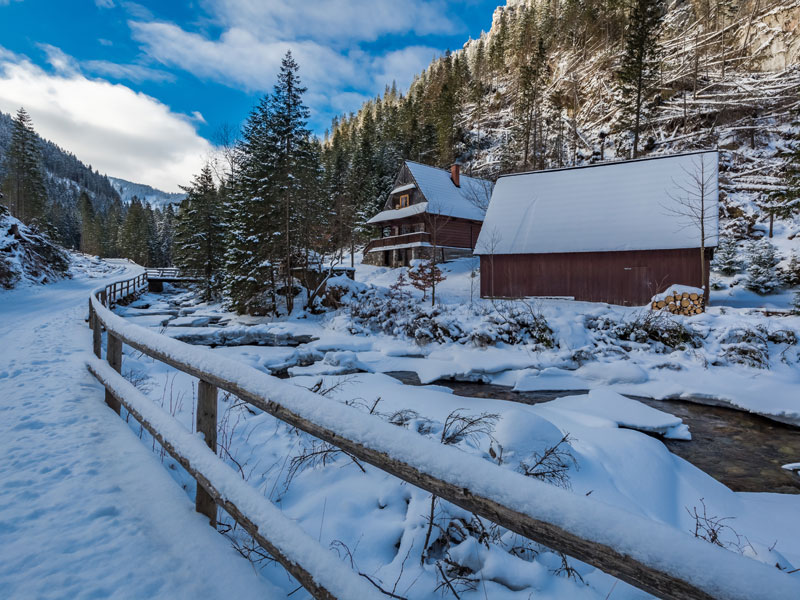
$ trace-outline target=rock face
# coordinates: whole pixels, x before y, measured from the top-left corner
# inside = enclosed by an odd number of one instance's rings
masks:
[[[0,288],[9,289],[22,282],[44,284],[66,276],[70,262],[67,253],[58,246],[50,242],[47,237],[13,217],[5,206],[0,205]]]
[[[758,48],[760,58],[754,66],[763,71],[780,71],[800,62],[800,37],[797,33],[800,29],[800,2],[779,5],[759,18],[752,28],[753,34],[746,47]],[[748,31],[745,27],[739,31],[739,36],[742,42]]]

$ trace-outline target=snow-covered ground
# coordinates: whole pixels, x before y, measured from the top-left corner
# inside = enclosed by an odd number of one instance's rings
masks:
[[[85,322],[89,291],[106,280],[139,270],[130,263],[95,261],[79,257],[73,268],[73,278],[45,286],[27,286],[0,293],[0,472],[0,593],[3,598],[260,598],[283,597],[263,578],[195,513],[192,500],[171,479],[159,459],[117,415],[104,406],[102,390],[84,366],[92,336]]]
[[[448,340],[421,344],[411,338],[374,331],[344,310],[315,316],[299,313],[288,319],[239,318],[217,305],[198,304],[191,294],[149,295],[117,311],[127,319],[180,339],[218,345],[212,351],[265,371],[289,375],[289,381],[441,442],[458,417],[482,417],[475,432],[452,441],[459,449],[676,529],[709,538],[715,529],[725,547],[786,571],[800,567],[800,495],[736,493],[669,451],[654,435],[689,440],[692,434],[680,419],[619,394],[707,397],[790,421],[799,418],[797,349],[788,332],[798,333],[797,317],[770,318],[745,308],[713,307],[708,314],[678,321],[690,328],[696,342],[673,346],[652,340],[620,339],[613,326],[638,317],[640,309],[561,301],[539,301],[535,307],[551,327],[554,345],[497,343],[482,347]],[[220,453],[241,475],[309,533],[386,588],[406,598],[439,598],[447,575],[462,598],[637,598],[647,596],[591,567],[560,555],[488,524],[442,501],[435,504],[433,527],[428,535],[432,497],[297,431],[224,395],[220,407]],[[191,377],[136,354],[125,356],[123,374],[192,431],[196,386]],[[447,279],[436,293],[443,305],[439,318],[443,324],[461,323],[462,329],[486,328],[486,315],[510,309],[478,300],[471,259],[445,264]],[[489,381],[526,389],[589,389],[589,393],[531,406],[506,401],[460,397],[440,385],[407,386],[384,373],[414,370],[424,384],[446,377]],[[354,293],[368,285],[386,287],[395,282],[400,271],[358,264]],[[262,576],[287,592],[294,588],[278,566],[260,562]],[[763,361],[762,369],[734,362],[754,349]],[[188,477],[175,467],[168,472],[190,490]],[[230,531],[227,535],[246,552],[247,538]],[[759,331],[756,340],[741,331]]]

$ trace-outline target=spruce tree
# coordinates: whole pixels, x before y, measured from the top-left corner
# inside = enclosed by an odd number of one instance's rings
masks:
[[[776,252],[775,246],[765,238],[750,243],[747,253],[747,274],[746,287],[759,294],[767,294],[779,288],[781,284],[776,268],[779,261]]]
[[[151,237],[150,224],[147,214],[147,209],[135,195],[131,200],[120,228],[118,241],[119,251],[122,257],[127,258],[142,266],[151,266]]]
[[[188,194],[180,205],[175,226],[175,264],[182,269],[199,272],[203,276],[204,286],[203,296],[206,300],[211,299],[220,286],[220,271],[223,263],[225,236],[222,221],[222,209],[210,166],[206,165],[189,186],[181,188]]]
[[[164,208],[162,212],[161,220],[159,224],[159,241],[161,246],[162,266],[172,266],[174,263],[174,251],[175,223],[176,219],[175,210],[172,204],[167,204]],[[220,205],[220,214],[223,211]]]
[[[738,272],[740,268],[740,261],[736,242],[733,238],[727,237],[721,237],[715,252],[712,266],[716,271],[729,276]]]
[[[303,213],[309,196],[316,198],[320,192],[319,161],[307,123],[309,112],[302,99],[305,89],[300,82],[298,65],[288,51],[283,60],[273,93],[261,101],[248,118],[239,150],[240,164],[234,180],[227,209],[230,243],[226,259],[226,290],[234,307],[239,311],[264,312],[278,310],[278,295],[284,295],[287,313],[293,310],[294,291],[292,268],[300,262],[307,246],[302,236]]]
[[[2,186],[5,199],[13,215],[27,224],[44,217],[47,198],[41,164],[42,160],[38,137],[34,131],[31,119],[24,108],[20,108],[14,119],[10,145],[4,163],[5,176]]]
[[[79,199],[79,208],[81,220],[80,250],[85,253],[102,256],[101,236],[100,225],[92,201],[86,192],[81,192]]]
[[[625,35],[625,48],[620,68],[617,73],[621,94],[621,107],[623,111],[623,122],[633,135],[632,157],[637,158],[639,141],[643,120],[646,116],[646,105],[657,81],[660,52],[658,41],[659,30],[664,12],[663,0],[634,0]]]

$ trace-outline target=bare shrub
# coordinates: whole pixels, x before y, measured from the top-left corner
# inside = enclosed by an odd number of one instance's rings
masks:
[[[521,472],[526,476],[535,478],[566,489],[571,488],[569,473],[571,467],[578,468],[578,464],[570,448],[571,438],[569,434],[564,434],[560,441],[556,444],[543,450],[541,453],[537,452],[528,460],[520,462]]]
[[[695,519],[695,525],[693,533],[696,538],[702,539],[717,546],[742,553],[746,547],[751,546],[745,537],[740,535],[730,526],[726,522],[732,520],[734,517],[721,517],[709,515],[703,497],[699,501],[702,507],[702,512],[698,512],[697,505],[690,510],[686,507],[687,512]],[[726,542],[724,538],[729,536],[733,538]]]
[[[447,445],[453,445],[465,442],[476,444],[484,437],[491,437],[500,415],[492,413],[468,414],[462,409],[456,409],[449,414],[445,420],[440,436],[440,443]],[[428,525],[420,561],[422,565],[428,555],[431,535],[435,524],[435,510],[438,497],[432,494],[428,521]]]

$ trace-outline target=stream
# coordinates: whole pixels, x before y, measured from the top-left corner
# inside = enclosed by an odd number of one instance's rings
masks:
[[[734,491],[787,493],[800,494],[800,476],[781,468],[785,464],[800,460],[800,429],[728,407],[703,405],[681,400],[660,400],[636,396],[629,396],[654,408],[680,417],[689,427],[692,437],[691,441],[660,439],[670,451],[696,466]],[[563,396],[585,394],[588,390],[558,391],[516,392],[507,387],[485,383],[438,380],[434,384],[451,388],[455,394],[461,396],[503,400],[528,404],[544,403]],[[421,385],[416,373],[403,371],[386,373],[408,385]]]
[[[647,405],[681,418],[689,427],[692,437],[691,441],[664,439],[656,435],[671,452],[696,466],[734,491],[800,494],[800,476],[796,473],[780,468],[786,464],[800,461],[800,428],[724,406],[680,400],[658,400],[646,397],[629,396]],[[437,380],[434,384],[447,387],[460,396],[503,400],[527,404],[544,403],[563,396],[585,394],[588,390],[515,392],[511,388],[492,384],[446,380]],[[215,334],[215,328],[210,328],[209,334],[182,340],[190,343],[216,345],[232,345],[253,344],[252,340],[216,340],[211,344],[206,337]],[[398,371],[386,373],[407,385],[421,385],[415,372]],[[255,345],[295,346],[307,342],[306,339],[290,340],[281,338],[262,340]]]

